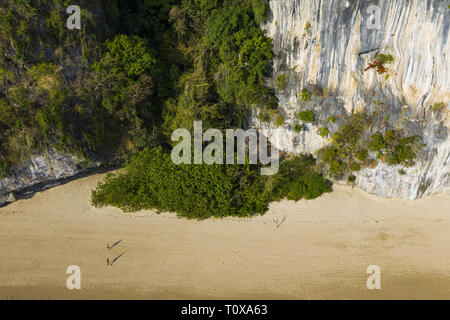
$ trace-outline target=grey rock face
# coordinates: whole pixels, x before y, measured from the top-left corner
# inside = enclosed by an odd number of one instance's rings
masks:
[[[7,199],[6,200],[7,203],[12,203],[16,201],[16,199],[14,195],[14,193],[10,193]]]
[[[329,143],[316,132],[319,127],[327,126],[333,134],[339,126],[341,119],[353,112],[364,110],[373,112],[381,103],[385,108],[384,113],[386,120],[384,128],[401,128],[409,135],[421,135],[426,148],[414,167],[405,169],[406,174],[399,175],[400,166],[392,167],[382,164],[374,169],[365,169],[357,173],[357,186],[378,196],[414,199],[436,193],[450,193],[450,155],[449,122],[450,80],[449,72],[450,60],[449,34],[450,14],[447,2],[435,0],[413,1],[378,1],[378,7],[370,7],[376,3],[367,0],[353,1],[329,0],[271,0],[270,5],[270,19],[264,26],[274,43],[274,55],[271,82],[273,86],[277,77],[284,74],[289,75],[289,81],[285,89],[277,93],[280,108],[286,120],[282,136],[272,142],[282,150],[297,153],[312,153]],[[386,73],[378,74],[375,69],[363,71],[379,52],[394,56],[394,62],[386,65]],[[299,122],[295,116],[299,110],[313,110],[318,118],[302,132],[296,133],[293,128]],[[276,128],[273,124],[263,123],[254,115],[249,123],[254,127],[265,128]],[[302,88],[307,88],[313,97],[310,102],[299,101],[298,94]],[[433,104],[443,102],[445,106],[438,111],[433,111]],[[332,115],[338,120],[334,124],[326,123]]]
[[[25,188],[39,184],[39,183],[55,181],[66,178],[71,177],[84,170],[79,165],[79,160],[74,156],[61,154],[55,150],[50,150],[44,155],[38,155],[23,163],[12,170],[12,175],[4,179],[0,180],[0,206],[14,201],[10,201],[12,192],[20,191]]]

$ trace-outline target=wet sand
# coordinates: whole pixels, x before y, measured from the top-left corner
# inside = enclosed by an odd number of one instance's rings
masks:
[[[90,192],[104,175],[99,174],[70,182],[0,209],[0,299],[450,299],[450,195],[438,195],[415,201],[379,198],[347,187],[335,186],[335,192],[312,201],[273,203],[266,215],[252,219],[211,219],[201,222],[178,219],[174,214],[145,212],[128,216],[112,207],[100,209],[90,207]],[[81,269],[81,290],[68,290],[66,268],[70,265],[78,265]],[[370,265],[378,265],[381,269],[381,290],[368,290],[366,268]],[[106,266],[106,257],[113,259],[123,253],[113,266]],[[119,240],[123,241],[110,251],[105,244]],[[277,228],[285,216],[285,221]]]

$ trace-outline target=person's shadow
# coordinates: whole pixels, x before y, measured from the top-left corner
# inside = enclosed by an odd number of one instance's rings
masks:
[[[110,266],[114,265],[115,262],[124,255],[125,251],[124,253],[122,253],[111,261],[110,262],[108,257],[107,260],[107,265],[111,265]]]
[[[110,250],[114,248],[116,246],[122,242],[122,240],[120,240],[116,242],[110,246],[109,245],[107,242],[107,249]]]

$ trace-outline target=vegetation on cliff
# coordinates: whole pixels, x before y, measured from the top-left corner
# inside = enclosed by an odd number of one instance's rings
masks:
[[[42,1],[36,0],[6,1],[0,9],[0,155],[0,174],[4,175],[10,165],[18,163],[49,145],[87,158],[94,154],[103,158],[121,157],[138,152],[141,148],[165,144],[175,128],[191,128],[194,120],[203,120],[206,125],[217,128],[241,127],[251,107],[274,108],[276,104],[272,89],[262,85],[272,54],[272,42],[258,26],[269,14],[266,0],[224,1],[202,0],[139,0],[131,2],[123,0],[82,1],[82,30],[68,30],[66,24],[68,2],[60,0]]]
[[[414,162],[423,146],[420,136],[412,136],[406,137],[402,130],[387,130],[371,133],[373,126],[373,117],[365,113],[356,113],[348,118],[346,124],[340,127],[337,132],[332,135],[330,140],[330,144],[317,152],[322,171],[335,178],[340,178],[367,167],[370,167],[379,161],[392,165],[402,165],[408,167],[414,165]]]

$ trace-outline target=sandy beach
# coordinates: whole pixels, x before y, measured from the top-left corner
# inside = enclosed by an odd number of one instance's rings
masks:
[[[77,180],[34,195],[31,199],[22,200],[0,209],[0,299],[450,299],[450,195],[438,195],[415,201],[379,198],[349,187],[335,186],[335,192],[312,201],[273,203],[266,215],[252,219],[227,218],[222,220],[191,221],[179,219],[174,214],[145,212],[127,216],[115,208],[96,209],[90,206],[90,192],[104,175],[99,174]],[[366,267],[377,264],[381,269],[381,290],[368,290]],[[81,290],[68,290],[66,268],[71,265],[78,265],[81,269]],[[107,266],[106,257],[113,259],[123,253],[113,266]],[[119,240],[123,241],[110,251],[106,246]]]

